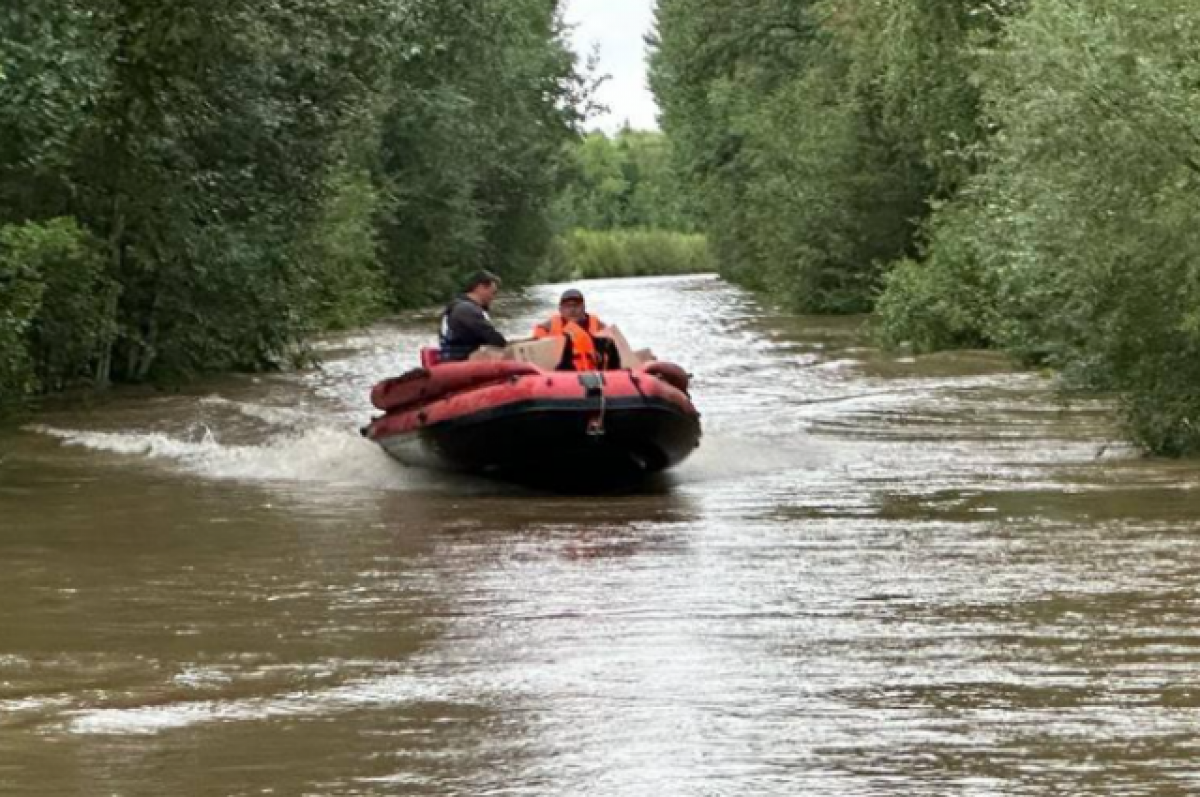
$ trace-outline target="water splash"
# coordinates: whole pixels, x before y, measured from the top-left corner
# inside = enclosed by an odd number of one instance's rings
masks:
[[[29,430],[61,440],[67,445],[95,451],[167,462],[187,472],[211,479],[259,482],[281,481],[322,483],[328,485],[402,490],[411,488],[415,483],[409,472],[386,456],[378,447],[346,429],[316,428],[301,432],[272,436],[261,444],[227,445],[220,442],[219,435],[208,429],[197,440],[156,432],[106,432],[75,430],[33,425]]]

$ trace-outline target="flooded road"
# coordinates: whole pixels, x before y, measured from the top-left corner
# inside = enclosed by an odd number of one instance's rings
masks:
[[[527,492],[494,483],[406,470],[357,436],[373,381],[409,368],[436,323],[428,314],[326,342],[323,369],[301,374],[229,378],[176,395],[127,396],[85,412],[47,412],[0,440],[0,795],[33,795],[1186,795],[1200,790],[1200,465],[1143,460],[1117,443],[1102,403],[1059,404],[1048,382],[982,353],[905,360],[870,349],[857,321],[779,317],[721,280],[698,278],[589,282],[590,308],[634,341],[691,369],[706,434],[701,450],[666,482],[641,495],[576,498]],[[556,302],[551,286],[499,307],[500,328],[521,335]]]

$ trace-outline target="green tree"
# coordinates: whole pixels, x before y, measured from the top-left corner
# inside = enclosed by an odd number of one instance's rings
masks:
[[[0,305],[0,348],[6,354],[0,362],[0,400],[19,399],[38,390],[60,390],[82,383],[94,384],[107,382],[111,346],[116,334],[116,302],[119,288],[106,272],[108,264],[99,241],[78,227],[73,220],[61,219],[42,224],[0,227],[0,285],[4,288]]]
[[[658,131],[636,131],[627,127],[611,137],[602,131],[594,131],[569,144],[567,164],[562,177],[564,183],[555,200],[555,221],[560,230],[584,229],[596,231],[637,228],[690,232],[695,230],[694,212],[673,165],[670,139]]]
[[[29,232],[57,217],[74,218],[79,239],[105,260],[103,274],[120,288],[108,298],[117,331],[98,367],[105,380],[175,379],[207,369],[274,367],[294,355],[307,335],[322,327],[361,323],[386,308],[443,297],[471,267],[491,266],[519,284],[540,263],[552,235],[549,210],[566,140],[576,135],[583,89],[554,0],[360,0],[279,0],[165,4],[148,0],[62,0],[22,4],[0,11],[0,226]],[[14,343],[49,318],[58,291],[40,271],[41,248],[13,246],[9,269],[31,288],[13,296],[3,312],[6,369],[25,374],[42,356]],[[22,394],[34,380],[53,390],[59,381],[12,376]],[[47,242],[64,231],[50,224],[43,231]],[[45,355],[75,361],[67,349]]]
[[[997,131],[986,146],[985,170],[938,214],[926,262],[906,264],[884,296],[892,338],[925,339],[932,346],[990,343],[1062,370],[1070,384],[1116,391],[1130,435],[1150,450],[1174,455],[1200,452],[1200,325],[1196,309],[1200,304],[1200,238],[1192,221],[1193,195],[1200,183],[1200,80],[1200,12],[1183,0],[1136,6],[1110,0],[1059,3],[1033,0],[1009,22],[1003,41],[978,71],[985,89],[987,122]],[[937,306],[923,302],[935,293],[943,300]]]
[[[564,143],[576,134],[579,117],[575,104],[581,85],[575,58],[566,46],[558,3],[545,0],[422,0],[407,21],[413,45],[406,50],[390,81],[393,101],[383,121],[381,167],[383,185],[394,202],[381,227],[384,257],[396,302],[407,306],[446,298],[470,271],[483,267],[498,271],[515,284],[530,279],[545,255],[552,236],[548,209],[557,183]]]
[[[884,0],[868,4],[839,0],[727,2],[703,3],[693,0],[664,0],[660,5],[651,79],[684,172],[697,194],[725,275],[766,290],[803,310],[843,312],[869,309],[888,263],[917,253],[932,201],[951,196],[974,169],[979,138],[978,93],[970,81],[974,38],[996,27],[985,0]]]

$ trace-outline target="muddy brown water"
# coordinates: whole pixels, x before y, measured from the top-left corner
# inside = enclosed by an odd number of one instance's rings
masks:
[[[87,411],[48,411],[0,440],[0,795],[1179,795],[1200,793],[1200,466],[1143,459],[1117,442],[1104,403],[1060,404],[1049,382],[983,353],[906,360],[870,348],[858,321],[781,317],[714,277],[588,283],[592,308],[634,340],[693,370],[706,433],[702,450],[668,480],[641,494],[573,498],[405,469],[356,436],[372,381],[407,368],[435,322],[427,313],[324,342],[321,371],[210,382],[181,394],[119,398]],[[522,333],[559,290],[543,287],[498,309],[501,328]]]

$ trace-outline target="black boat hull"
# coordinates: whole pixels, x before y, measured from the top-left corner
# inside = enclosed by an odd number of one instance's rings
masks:
[[[669,402],[640,399],[610,401],[599,414],[594,400],[547,400],[522,402],[494,408],[408,432],[378,436],[377,440],[392,457],[407,465],[455,470],[539,483],[584,486],[629,481],[665,470],[682,462],[699,444],[701,433],[699,417],[682,411]]]

